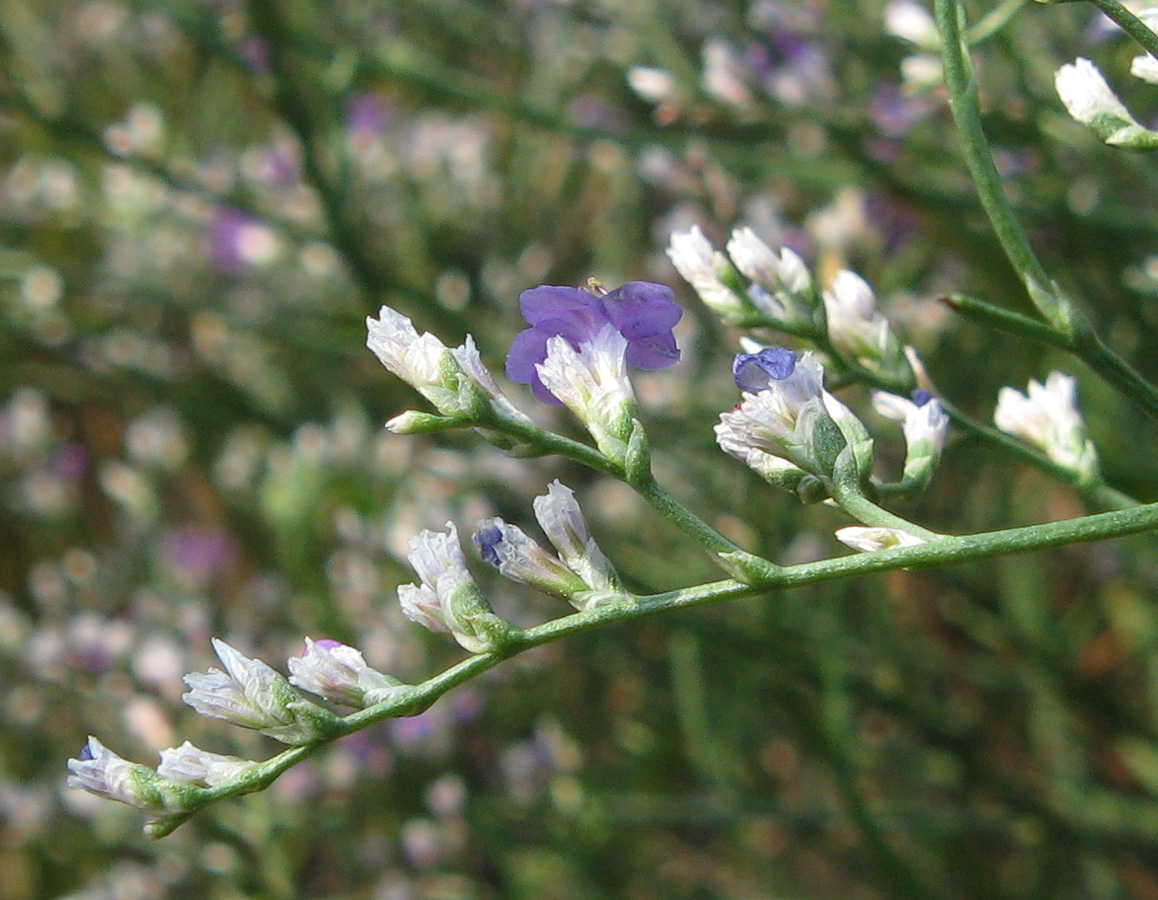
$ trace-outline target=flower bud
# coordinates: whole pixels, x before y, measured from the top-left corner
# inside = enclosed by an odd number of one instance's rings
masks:
[[[181,698],[199,713],[258,731],[285,743],[296,745],[308,743],[317,738],[320,726],[329,715],[325,710],[307,701],[291,687],[287,680],[264,662],[244,656],[225,642],[215,638],[212,644],[226,671],[213,668],[204,673],[190,673],[183,678],[190,690]]]
[[[446,533],[425,531],[409,540],[409,561],[419,576],[421,583],[398,586],[398,595],[404,614],[411,620],[435,632],[449,634],[465,649],[472,653],[485,653],[497,649],[497,644],[511,631],[511,626],[495,616],[469,573],[454,524],[448,521]]]
[[[1150,150],[1158,148],[1158,134],[1140,125],[1112,91],[1099,69],[1089,59],[1079,58],[1073,63],[1063,65],[1056,73],[1055,84],[1058,95],[1072,117],[1077,121],[1088,126],[1107,144],[1139,150]]]
[[[899,529],[882,527],[850,526],[836,530],[835,535],[838,540],[851,548],[864,552],[874,552],[882,550],[915,546],[926,543],[923,539]]]
[[[68,786],[139,808],[154,814],[182,811],[179,794],[165,790],[166,780],[146,766],[129,762],[107,748],[91,735],[78,757],[67,761],[69,771]]]
[[[1027,395],[1005,386],[999,392],[993,420],[999,429],[1022,439],[1046,453],[1053,462],[1073,472],[1084,482],[1099,478],[1097,454],[1093,444],[1087,437],[1083,420],[1076,406],[1076,380],[1072,377],[1055,371],[1050,373],[1044,385],[1034,380],[1029,381]]]
[[[699,227],[694,224],[688,231],[672,233],[667,254],[682,277],[691,284],[706,306],[724,321],[730,323],[741,323],[751,318],[756,311],[754,303],[744,290],[738,274],[724,254],[714,249]]]
[[[158,774],[174,782],[192,784],[203,787],[213,787],[233,781],[257,765],[253,761],[218,754],[203,750],[186,741],[178,747],[160,751],[161,762],[157,770]]]
[[[408,686],[370,667],[357,649],[332,639],[314,641],[307,637],[305,641],[305,651],[301,657],[292,657],[286,662],[290,672],[289,682],[295,686],[337,705],[362,708],[381,702],[407,690]]]
[[[561,561],[547,552],[519,528],[505,522],[500,517],[481,520],[478,531],[472,536],[484,561],[496,567],[502,575],[520,583],[527,584],[549,594],[569,600],[577,594],[589,590],[584,581]]]

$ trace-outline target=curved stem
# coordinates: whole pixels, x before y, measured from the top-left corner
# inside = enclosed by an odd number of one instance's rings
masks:
[[[1015,216],[1011,205],[1004,192],[982,127],[976,80],[962,37],[963,12],[957,0],[934,0],[934,9],[941,38],[941,50],[951,112],[958,131],[964,157],[975,184],[980,200],[1007,257],[1029,290],[1031,298],[1045,318],[1057,326],[1064,321],[1057,297],[1049,289],[1051,280],[1029,243]]]
[[[856,489],[842,486],[839,482],[834,486],[833,500],[846,512],[855,519],[865,525],[899,530],[928,541],[939,541],[942,536],[894,514],[872,502]]]

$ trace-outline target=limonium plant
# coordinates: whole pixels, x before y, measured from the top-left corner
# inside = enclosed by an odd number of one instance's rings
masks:
[[[1055,371],[1025,388],[1003,387],[995,399],[994,426],[971,419],[940,394],[915,350],[903,340],[869,282],[849,269],[825,273],[789,247],[769,247],[752,226],[740,223],[718,249],[705,234],[706,223],[672,233],[666,253],[689,287],[678,290],[735,330],[734,393],[722,397],[714,433],[719,466],[743,466],[803,503],[833,506],[845,518],[825,559],[793,564],[740,546],[697,515],[655,477],[646,407],[633,389],[631,370],[666,370],[681,362],[675,331],[683,314],[674,286],[635,280],[608,290],[594,280],[583,286],[539,285],[517,298],[528,328],[512,336],[504,374],[530,391],[502,386],[470,337],[452,349],[388,305],[367,321],[367,345],[392,375],[408,383],[433,409],[402,411],[385,426],[420,441],[431,432],[465,428],[515,456],[559,455],[624,483],[720,567],[720,579],[653,594],[632,593],[590,529],[575,491],[557,480],[544,486],[532,509],[549,547],[502,517],[447,524],[411,538],[408,558],[418,580],[397,587],[397,599],[407,619],[458,644],[466,658],[414,685],[370,667],[359,649],[325,636],[305,636],[303,651],[279,668],[216,639],[212,642],[222,667],[185,675],[185,702],[200,714],[274,738],[287,748],[264,761],[208,753],[187,742],[162,752],[156,769],[123,759],[94,736],[68,765],[70,786],[142,809],[148,835],[162,837],[212,802],[265,788],[284,772],[328,744],[388,718],[419,714],[447,693],[525,650],[583,632],[669,611],[874,572],[933,567],[1158,529],[1158,504],[1142,504],[1106,484],[1082,419],[1073,375]],[[1066,349],[1146,414],[1158,415],[1158,390],[1111,352],[1093,331],[1079,301],[1067,295],[1037,261],[1002,190],[984,134],[957,1],[935,0],[943,79],[980,201],[1039,318],[1031,320],[960,294],[945,301],[963,315]],[[1099,511],[1065,520],[978,534],[945,535],[899,514],[894,501],[934,489],[941,457],[954,452],[954,433],[985,441],[1080,490]],[[1117,148],[1152,149],[1151,138],[1117,100],[1092,64],[1080,59],[1057,74],[1057,89],[1072,116]],[[504,577],[561,600],[556,618],[524,629],[500,617],[471,573],[466,547]],[[536,425],[533,404],[563,407],[588,431],[589,443]],[[1147,78],[1152,66],[1135,63],[1135,73]],[[871,428],[870,408],[886,423]],[[904,453],[898,472],[887,464]]]

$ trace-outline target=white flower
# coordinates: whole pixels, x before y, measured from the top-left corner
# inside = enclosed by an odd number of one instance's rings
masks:
[[[636,409],[635,396],[627,373],[626,354],[628,341],[612,324],[605,324],[591,341],[583,341],[576,350],[563,335],[555,335],[547,340],[547,359],[535,366],[543,385],[584,423],[606,457],[623,463]]]
[[[717,37],[709,39],[702,48],[703,70],[701,82],[706,93],[726,105],[742,110],[749,108],[752,104],[752,93],[744,81],[747,69],[738,51],[726,40]]]
[[[835,536],[839,541],[852,548],[864,552],[873,552],[888,549],[916,546],[927,542],[921,538],[899,529],[882,527],[850,526],[836,530]]]
[[[877,309],[873,290],[864,279],[851,271],[841,270],[836,275],[829,290],[823,294],[829,329],[829,337],[836,348],[862,365],[890,370],[908,366],[904,360],[902,347],[890,329],[888,321]]]
[[[1131,67],[1131,74],[1152,84],[1158,84],[1158,60],[1147,53],[1134,57]],[[1138,18],[1152,31],[1158,32],[1158,8],[1152,7],[1137,13]]]
[[[924,50],[935,50],[939,45],[939,36],[935,20],[929,11],[922,5],[914,0],[893,0],[887,6],[885,12],[885,27],[887,32],[911,43]]]
[[[1053,370],[1043,385],[1035,380],[1029,382],[1027,395],[1005,386],[999,392],[993,420],[1000,430],[1020,438],[1045,452],[1053,462],[1076,473],[1084,480],[1097,477],[1097,454],[1092,442],[1087,439],[1084,424],[1076,405],[1076,379]]]
[[[367,317],[367,345],[389,370],[412,386],[425,397],[445,416],[478,418],[487,407],[501,416],[527,421],[500,391],[489,371],[482,362],[473,339],[469,334],[461,347],[448,348],[436,337],[428,333],[418,334],[410,319],[387,306],[380,308],[378,319]]]
[[[534,498],[533,507],[537,520],[567,566],[579,575],[592,590],[613,592],[621,589],[619,577],[614,567],[589,535],[585,520],[572,490],[556,480],[549,485],[547,494]]]
[[[1101,72],[1089,59],[1079,58],[1073,63],[1063,65],[1056,74],[1055,83],[1058,94],[1073,118],[1082,123],[1089,125],[1099,116],[1111,116],[1131,123],[1134,119],[1110,88]]]
[[[472,615],[485,611],[485,604],[469,572],[454,524],[447,521],[447,532],[425,531],[410,539],[408,559],[421,580],[420,584],[399,585],[398,595],[404,614],[411,620],[435,632],[450,634],[463,647],[472,653],[484,653],[492,649],[492,642],[474,626],[470,619]]]
[[[232,781],[256,765],[253,761],[218,754],[203,750],[186,741],[178,747],[160,751],[161,762],[157,770],[158,774],[175,782],[194,784],[199,786],[212,787]]]
[[[1072,117],[1079,122],[1092,128],[1105,143],[1135,149],[1155,149],[1158,145],[1158,135],[1140,125],[1112,91],[1099,69],[1088,59],[1078,58],[1074,63],[1063,65],[1055,75],[1055,85],[1060,98]]]
[[[360,651],[355,648],[330,639],[314,641],[307,637],[305,641],[306,649],[302,656],[288,658],[287,665],[291,674],[289,678],[290,683],[301,689],[322,697],[332,703],[358,708],[374,705],[409,688],[369,666]]]
[[[778,257],[748,226],[734,230],[727,246],[728,253],[739,271],[753,282],[753,288],[749,293],[752,301],[757,308],[771,318],[792,324],[810,324],[814,300],[812,280],[802,259],[788,247],[781,248]]]
[[[95,737],[90,736],[79,757],[68,760],[69,777],[68,784],[70,788],[84,790],[99,796],[119,801],[157,814],[178,809],[173,797],[166,798],[160,789],[158,774],[145,766],[129,762],[107,748]]]
[[[735,280],[735,273],[726,256],[715,249],[703,234],[698,225],[693,225],[688,231],[672,233],[667,254],[682,277],[692,285],[707,307],[726,321],[742,320],[750,314],[750,301],[727,283],[723,279]]]
[[[627,81],[632,90],[641,98],[652,103],[659,104],[674,100],[677,95],[677,84],[674,78],[667,70],[658,67],[634,66],[627,71]]]
[[[740,354],[734,366],[737,384],[743,392],[741,405],[723,414],[715,430],[718,443],[726,452],[743,460],[764,477],[782,484],[786,461],[792,467],[821,478],[830,477],[835,457],[840,448],[833,443],[834,437],[841,446],[846,445],[839,428],[828,413],[823,392],[823,368],[808,351],[802,357],[781,348],[768,348],[756,354]]]
[[[211,668],[205,673],[191,673],[183,677],[190,690],[181,698],[202,715],[221,719],[243,727],[250,728],[289,744],[306,744],[317,735],[307,715],[303,715],[307,702],[291,688],[286,679],[262,661],[244,656],[225,642],[214,638],[212,644],[226,671]]]
[[[922,486],[928,483],[941,456],[950,421],[940,402],[927,391],[919,390],[914,392],[913,400],[883,391],[873,391],[872,402],[877,411],[887,418],[901,422],[907,446],[904,474],[906,479]]]

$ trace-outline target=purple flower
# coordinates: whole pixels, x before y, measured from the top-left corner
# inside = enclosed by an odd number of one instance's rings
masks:
[[[520,310],[531,327],[516,336],[507,359],[506,372],[513,381],[531,385],[536,398],[552,405],[563,405],[541,381],[536,366],[546,360],[548,339],[561,335],[577,352],[581,344],[591,342],[605,325],[610,324],[627,340],[626,363],[641,369],[658,369],[673,365],[681,357],[671,330],[682,316],[682,310],[674,301],[671,289],[655,283],[635,281],[601,296],[586,289],[546,285],[525,291],[520,296]]]
[[[785,381],[796,370],[797,356],[793,351],[779,347],[770,347],[761,350],[754,354],[738,354],[733,361],[733,373],[737,386],[743,391],[750,393],[757,393],[768,388],[770,380]]]

